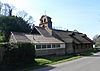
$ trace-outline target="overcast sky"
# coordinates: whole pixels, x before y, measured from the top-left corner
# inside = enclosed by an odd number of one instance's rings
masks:
[[[100,0],[0,0],[1,2],[5,2],[11,4],[12,4],[18,9],[14,11],[23,10],[25,10],[29,15],[33,16],[35,22],[34,23],[35,25],[39,25],[39,20],[41,16],[45,14],[45,9],[46,11],[46,15],[50,16],[52,18],[53,26],[53,27],[71,30],[72,31],[76,29],[77,30],[80,32],[87,34],[90,38],[93,38],[94,35],[99,34],[100,34]]]

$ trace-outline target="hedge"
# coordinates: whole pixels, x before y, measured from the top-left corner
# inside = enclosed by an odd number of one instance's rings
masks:
[[[33,44],[29,43],[15,43],[17,44],[12,43],[8,45],[7,44],[7,49],[4,55],[3,62],[3,63],[13,65],[21,65],[24,64],[22,65],[27,64],[34,63],[35,61],[35,49]]]

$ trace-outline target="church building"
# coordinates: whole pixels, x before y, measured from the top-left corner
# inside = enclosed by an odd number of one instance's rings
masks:
[[[87,35],[79,32],[64,30],[53,29],[52,26],[52,24],[51,17],[47,16],[48,15],[43,15],[42,17],[41,15],[40,22],[39,26],[35,26],[32,30],[31,34],[22,33],[16,32],[11,32],[10,42],[13,43],[22,42],[20,43],[25,43],[29,42],[35,44],[36,56],[51,55],[57,55],[70,54],[74,54],[83,52],[91,50],[93,47],[93,42],[89,37],[88,39]]]

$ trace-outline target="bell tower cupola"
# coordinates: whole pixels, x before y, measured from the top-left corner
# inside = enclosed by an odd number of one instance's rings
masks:
[[[47,28],[52,29],[52,24],[51,17],[47,16],[48,15],[43,15],[42,17],[41,15],[39,27]]]

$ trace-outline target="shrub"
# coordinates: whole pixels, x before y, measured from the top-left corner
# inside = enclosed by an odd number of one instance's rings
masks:
[[[8,47],[8,51],[7,49],[4,56],[4,61],[3,62],[7,64],[14,65],[20,65],[29,64],[35,62],[34,57],[35,59],[35,49],[33,44],[29,43],[18,43],[14,44],[10,44]]]

